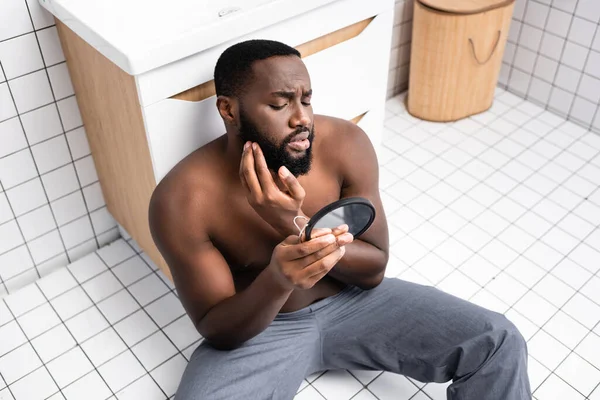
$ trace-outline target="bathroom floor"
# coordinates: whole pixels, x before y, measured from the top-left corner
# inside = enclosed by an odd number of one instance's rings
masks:
[[[451,124],[428,123],[407,115],[401,95],[388,101],[383,145],[379,151],[381,191],[390,229],[391,256],[386,275],[432,285],[505,315],[517,325],[528,342],[530,356],[529,371],[534,396],[539,400],[600,400],[600,135],[593,134],[499,88],[493,108],[485,113]],[[132,241],[120,240],[0,300],[0,400],[73,399],[165,399],[173,395],[187,360],[200,339],[183,311],[172,286]],[[446,385],[420,383],[392,373],[357,371],[331,371],[311,376],[301,385],[296,400],[329,399],[444,400]]]

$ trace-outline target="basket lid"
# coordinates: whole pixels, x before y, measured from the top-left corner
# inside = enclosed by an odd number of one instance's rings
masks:
[[[508,5],[514,2],[514,0],[416,0],[424,5],[438,11],[456,14],[472,14],[487,11]]]

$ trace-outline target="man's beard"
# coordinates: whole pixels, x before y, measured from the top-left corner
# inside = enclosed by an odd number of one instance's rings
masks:
[[[297,177],[308,173],[311,167],[312,159],[312,143],[314,139],[314,125],[310,128],[299,128],[291,134],[287,136],[279,146],[271,142],[264,133],[258,131],[256,127],[247,117],[246,113],[240,109],[240,126],[239,133],[241,138],[244,143],[248,141],[258,143],[264,155],[267,165],[272,171],[277,172],[281,166],[285,166],[293,175]],[[309,132],[308,140],[311,145],[305,151],[304,157],[292,157],[287,150],[287,146],[297,134]]]

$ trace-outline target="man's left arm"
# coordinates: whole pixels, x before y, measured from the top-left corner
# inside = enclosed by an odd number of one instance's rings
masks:
[[[340,198],[362,197],[371,201],[376,210],[376,217],[370,228],[358,238],[351,243],[346,245],[346,251],[344,256],[328,274],[339,281],[357,286],[364,289],[371,289],[378,285],[383,279],[389,255],[389,240],[387,223],[379,191],[379,168],[377,158],[372,143],[362,129],[352,123],[344,134],[344,139],[336,142],[336,153],[339,158],[339,172],[343,181]]]

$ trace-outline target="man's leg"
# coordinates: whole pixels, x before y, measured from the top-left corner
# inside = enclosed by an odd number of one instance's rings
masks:
[[[291,400],[305,377],[314,371],[320,360],[319,331],[314,315],[306,309],[283,317],[278,316],[266,330],[234,350],[220,351],[205,343],[200,344],[194,352],[182,378],[175,397],[176,400],[272,400]]]
[[[448,398],[452,400],[530,400],[531,395],[527,372],[527,350],[525,341],[515,326],[502,315],[488,310],[433,288],[399,280],[386,278],[378,287],[367,292],[355,287],[317,313],[317,318],[322,328],[324,362],[326,369],[353,369],[382,370],[402,374],[423,382],[453,382],[448,388]]]

